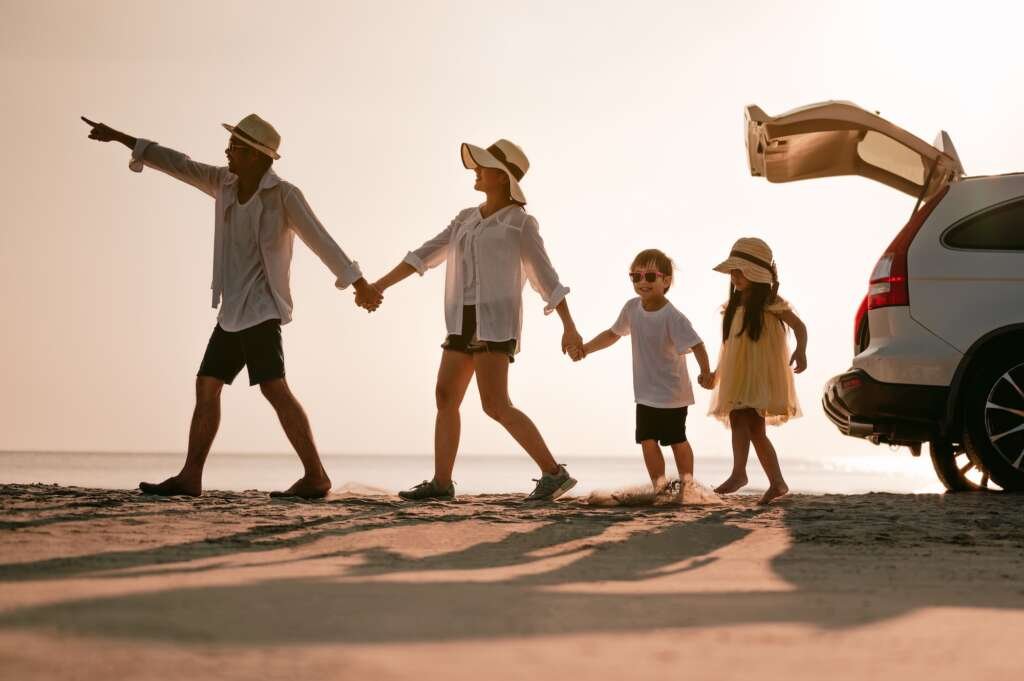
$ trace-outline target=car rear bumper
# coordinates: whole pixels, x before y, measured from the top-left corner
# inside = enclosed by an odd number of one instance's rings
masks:
[[[885,383],[877,381],[863,371],[855,369],[832,378],[826,385],[822,401],[825,413],[843,434],[868,439],[874,442],[898,445],[910,445],[932,440],[940,436],[949,392],[948,387]]]

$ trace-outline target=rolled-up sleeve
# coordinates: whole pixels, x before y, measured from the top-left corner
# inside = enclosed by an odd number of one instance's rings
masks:
[[[195,162],[185,154],[160,145],[153,141],[139,138],[133,148],[129,168],[135,172],[141,172],[146,165],[193,186],[211,196],[215,196],[218,189],[228,173],[226,168]]]
[[[459,213],[445,229],[415,250],[408,252],[403,261],[411,266],[422,276],[429,269],[437,266],[446,260],[447,252],[453,234],[460,221],[462,213]]]
[[[289,185],[284,192],[284,205],[287,223],[298,235],[302,240],[330,270],[336,277],[335,286],[340,289],[344,289],[363,276],[357,263],[349,259],[344,252],[318,220],[299,189]]]
[[[524,224],[522,231],[521,253],[524,272],[533,289],[539,293],[546,304],[544,312],[549,315],[565,297],[571,289],[561,284],[546,252],[543,241],[539,233],[539,226],[535,218],[530,216]]]

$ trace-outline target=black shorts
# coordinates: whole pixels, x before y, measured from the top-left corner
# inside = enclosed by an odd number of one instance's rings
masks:
[[[645,440],[657,440],[662,445],[668,445],[687,442],[685,425],[688,407],[672,408],[656,408],[636,403],[636,443],[640,443]]]
[[[237,332],[227,332],[218,324],[213,331],[197,375],[216,378],[230,385],[243,367],[247,367],[250,385],[256,385],[267,381],[284,378],[285,374],[280,320],[272,319]]]
[[[481,352],[496,352],[508,355],[510,363],[514,361],[517,344],[517,340],[513,339],[501,341],[484,341],[476,338],[476,305],[463,306],[463,315],[462,334],[452,334],[447,336],[441,347],[448,350],[470,354]]]

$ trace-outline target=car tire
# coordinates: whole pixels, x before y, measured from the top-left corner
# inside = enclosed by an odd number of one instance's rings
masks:
[[[988,491],[992,489],[990,474],[976,459],[970,456],[964,447],[957,447],[946,441],[931,441],[928,446],[935,473],[948,492]]]
[[[991,473],[992,479],[1007,491],[1024,491],[1024,356],[1017,350],[1012,352],[1001,352],[974,371],[966,389],[963,407],[965,430],[965,444],[969,453]]]

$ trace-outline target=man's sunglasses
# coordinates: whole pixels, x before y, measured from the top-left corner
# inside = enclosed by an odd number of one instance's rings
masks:
[[[649,283],[652,283],[656,281],[658,277],[664,277],[664,273],[651,271],[643,272],[634,271],[629,273],[629,277],[633,283],[639,283],[642,279]]]

